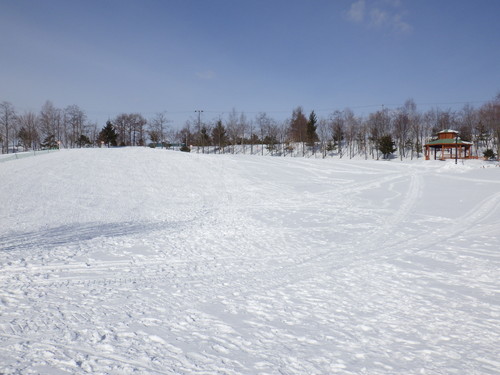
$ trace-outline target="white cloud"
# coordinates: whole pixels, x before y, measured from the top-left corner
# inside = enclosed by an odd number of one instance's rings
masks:
[[[402,0],[383,0],[373,1],[359,0],[352,3],[349,9],[346,13],[348,19],[353,22],[358,23],[364,23],[367,27],[375,29],[389,29],[394,32],[401,34],[409,33],[413,30],[412,26],[403,19],[407,12],[403,8]]]
[[[403,21],[401,16],[400,14],[396,14],[393,18],[393,26],[396,31],[403,33],[408,33],[412,31],[413,30],[412,26],[408,23]]]
[[[389,16],[387,12],[377,8],[375,8],[371,10],[370,15],[370,24],[371,26],[380,27],[386,25],[389,21]]]
[[[359,0],[354,3],[351,6],[348,12],[347,13],[347,18],[352,21],[357,22],[362,22],[364,18],[365,12],[365,0]]]

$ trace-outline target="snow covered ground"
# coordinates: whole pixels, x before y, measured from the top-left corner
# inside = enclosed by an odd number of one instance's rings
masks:
[[[139,148],[62,151],[0,164],[0,374],[382,374],[500,374],[500,168],[479,161],[455,162],[386,162],[194,154]]]

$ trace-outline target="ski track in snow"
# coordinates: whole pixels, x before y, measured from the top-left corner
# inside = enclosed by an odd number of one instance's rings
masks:
[[[391,374],[500,374],[499,346],[500,330],[500,168],[481,168],[478,161],[462,166],[433,162],[411,163],[206,155],[131,148],[127,149],[66,151],[0,165],[0,374]]]

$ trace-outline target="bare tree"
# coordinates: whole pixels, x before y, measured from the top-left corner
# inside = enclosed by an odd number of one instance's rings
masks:
[[[194,141],[197,147],[197,152],[199,152],[199,148],[202,144],[202,128],[201,113],[205,112],[202,110],[196,110],[193,112],[197,113],[196,129],[195,134],[195,139]],[[204,146],[203,148],[203,153],[204,151]]]
[[[232,147],[231,153],[235,154],[235,146],[237,145],[239,138],[240,132],[240,128],[239,117],[237,111],[233,108],[231,112],[228,115],[226,122],[226,129],[230,143],[231,143]]]
[[[177,141],[185,146],[185,148],[189,148],[190,149],[194,142],[195,135],[192,131],[195,127],[193,123],[192,119],[188,119],[185,123],[184,127],[181,130],[177,132],[176,137]]]
[[[450,110],[452,109],[449,109],[445,110],[437,110],[437,128],[433,129],[436,133],[442,130],[455,128],[454,127],[454,126],[456,122],[455,114]]]
[[[166,140],[166,133],[167,135],[169,121],[166,116],[166,112],[160,112],[155,114],[155,116],[150,120],[149,125],[149,137],[154,144],[160,142],[162,149]]]
[[[265,131],[265,135],[264,142],[267,146],[267,148],[271,155],[275,155],[277,150],[276,144],[277,145],[278,144],[280,135],[280,131],[282,128],[277,122],[272,119],[269,119]]]
[[[368,158],[369,132],[367,121],[361,119],[357,119],[356,122],[354,134],[355,134],[355,138],[358,150],[358,152],[363,153],[366,161]]]
[[[56,141],[61,143],[65,146],[73,146],[72,139],[71,140],[72,135],[70,127],[70,116],[67,112],[55,107],[51,101],[46,101],[42,107],[38,117],[39,131],[40,138],[45,138],[53,135]]]
[[[257,134],[256,133],[256,128],[254,123],[255,122],[250,119],[248,122],[248,126],[249,136],[248,140],[250,144],[250,154],[253,155],[254,151],[254,145],[258,143],[259,139]]]
[[[346,107],[343,112],[343,116],[344,120],[345,128],[344,134],[349,155],[349,159],[355,156],[355,147],[357,143],[358,151],[360,150],[360,145],[363,144],[365,148],[365,152],[367,152],[366,141],[366,131],[361,138],[360,133],[361,127],[360,128],[361,120],[357,118],[352,110]],[[367,130],[364,127],[363,130]],[[367,155],[364,156],[367,157]]]
[[[86,126],[87,130],[87,134],[92,145],[94,146],[96,145],[98,141],[99,135],[100,130],[99,130],[97,122],[93,121],[95,122],[88,122]]]
[[[342,158],[343,154],[342,143],[344,139],[345,135],[345,120],[343,112],[337,110],[330,115],[330,122],[332,138],[334,147],[336,147],[338,151],[339,157]]]
[[[264,151],[265,137],[267,133],[269,128],[274,122],[274,120],[268,116],[265,112],[260,112],[256,117],[255,122],[258,128],[260,133],[261,149],[261,154],[264,155]]]
[[[408,115],[410,129],[409,130],[409,135],[411,150],[410,154],[412,160],[416,152],[417,159],[422,151],[422,147],[424,140],[424,134],[422,122],[422,116],[417,110],[416,104],[413,99],[407,99],[403,107],[403,111]]]
[[[119,115],[112,121],[117,134],[117,145],[120,146],[130,145],[130,140],[128,136],[128,132],[127,130],[129,121],[128,120],[128,115],[123,113]]]
[[[480,136],[476,131],[478,123],[478,111],[476,111],[472,105],[466,104],[458,114],[457,118],[459,125],[458,131],[459,131],[461,139],[472,142],[474,146],[474,151],[477,157],[478,152]]]
[[[291,149],[288,141],[289,133],[289,121],[285,120],[278,123],[272,119],[271,123],[274,123],[276,128],[277,128],[277,138],[278,142],[281,147],[281,155],[286,156],[289,151],[291,151]]]
[[[498,157],[500,161],[500,93],[494,100],[483,105],[480,110],[479,117],[480,115],[480,120],[485,126],[488,130],[491,135],[491,147],[496,149],[497,159]]]
[[[491,129],[489,129],[487,125],[484,121],[482,114],[483,114],[483,109],[479,109],[477,114],[478,120],[477,124],[475,127],[475,132],[477,139],[477,149],[482,148],[488,149],[490,144],[491,138],[492,138]]]
[[[9,153],[9,141],[11,141],[13,149],[15,144],[16,136],[15,126],[16,124],[16,114],[15,110],[13,106],[10,102],[4,101],[0,104],[0,125],[2,128],[3,133],[2,152],[5,153]]]
[[[406,149],[410,141],[409,137],[410,129],[410,118],[407,112],[403,108],[394,114],[394,133],[396,140],[397,147],[399,150],[400,160],[403,160],[404,157],[406,157]]]
[[[136,146],[138,145],[143,146],[145,143],[145,125],[147,124],[147,120],[141,115],[137,113],[133,113],[127,114],[124,113],[119,115],[114,119],[113,124],[118,135],[117,144],[121,146]]]
[[[329,146],[330,146],[332,138],[332,127],[329,121],[323,118],[321,118],[318,123],[318,127],[317,131],[320,143],[320,147],[323,159],[327,156],[327,153],[330,148]]]
[[[241,145],[243,149],[243,153],[246,154],[246,152],[245,135],[248,134],[250,126],[249,122],[244,112],[241,112],[239,118],[238,124],[239,136],[241,141]]]
[[[64,109],[64,119],[69,136],[69,146],[74,147],[81,144],[79,141],[82,135],[85,135],[84,128],[86,119],[86,115],[83,110],[76,105],[70,105]],[[58,126],[57,114],[55,114],[54,123],[54,134],[57,139],[57,134],[61,132],[58,131]]]
[[[423,114],[422,119],[422,124],[424,137],[428,140],[432,139],[432,137],[440,131],[438,124],[438,109],[430,109]]]
[[[446,110],[442,110],[438,108],[433,108],[424,113],[422,119],[422,123],[424,127],[424,133],[427,138],[432,137],[439,132],[443,130],[453,128],[455,124],[455,117],[451,110],[451,109]]]
[[[129,114],[129,128],[131,131],[131,146],[145,146],[145,125],[147,124],[147,120],[140,114],[136,113],[131,113],[133,114]]]
[[[19,131],[18,133],[18,137],[25,150],[30,149],[30,148],[34,150],[39,146],[40,141],[39,136],[37,130],[37,116],[34,112],[28,111],[17,117]]]
[[[376,152],[376,159],[379,160],[379,151],[378,144],[381,138],[386,135],[390,135],[390,124],[391,124],[389,112],[387,108],[381,110],[376,112],[369,115],[368,122],[370,137],[369,139],[371,143],[370,145],[372,158],[375,158],[374,151]]]

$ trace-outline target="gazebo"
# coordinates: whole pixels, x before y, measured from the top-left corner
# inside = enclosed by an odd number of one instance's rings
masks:
[[[463,141],[459,137],[459,132],[451,129],[447,129],[439,132],[438,135],[438,139],[429,142],[425,144],[425,159],[430,161],[431,153],[431,149],[433,150],[434,160],[441,159],[439,160],[452,159],[468,159],[472,158],[471,151],[472,142]]]

